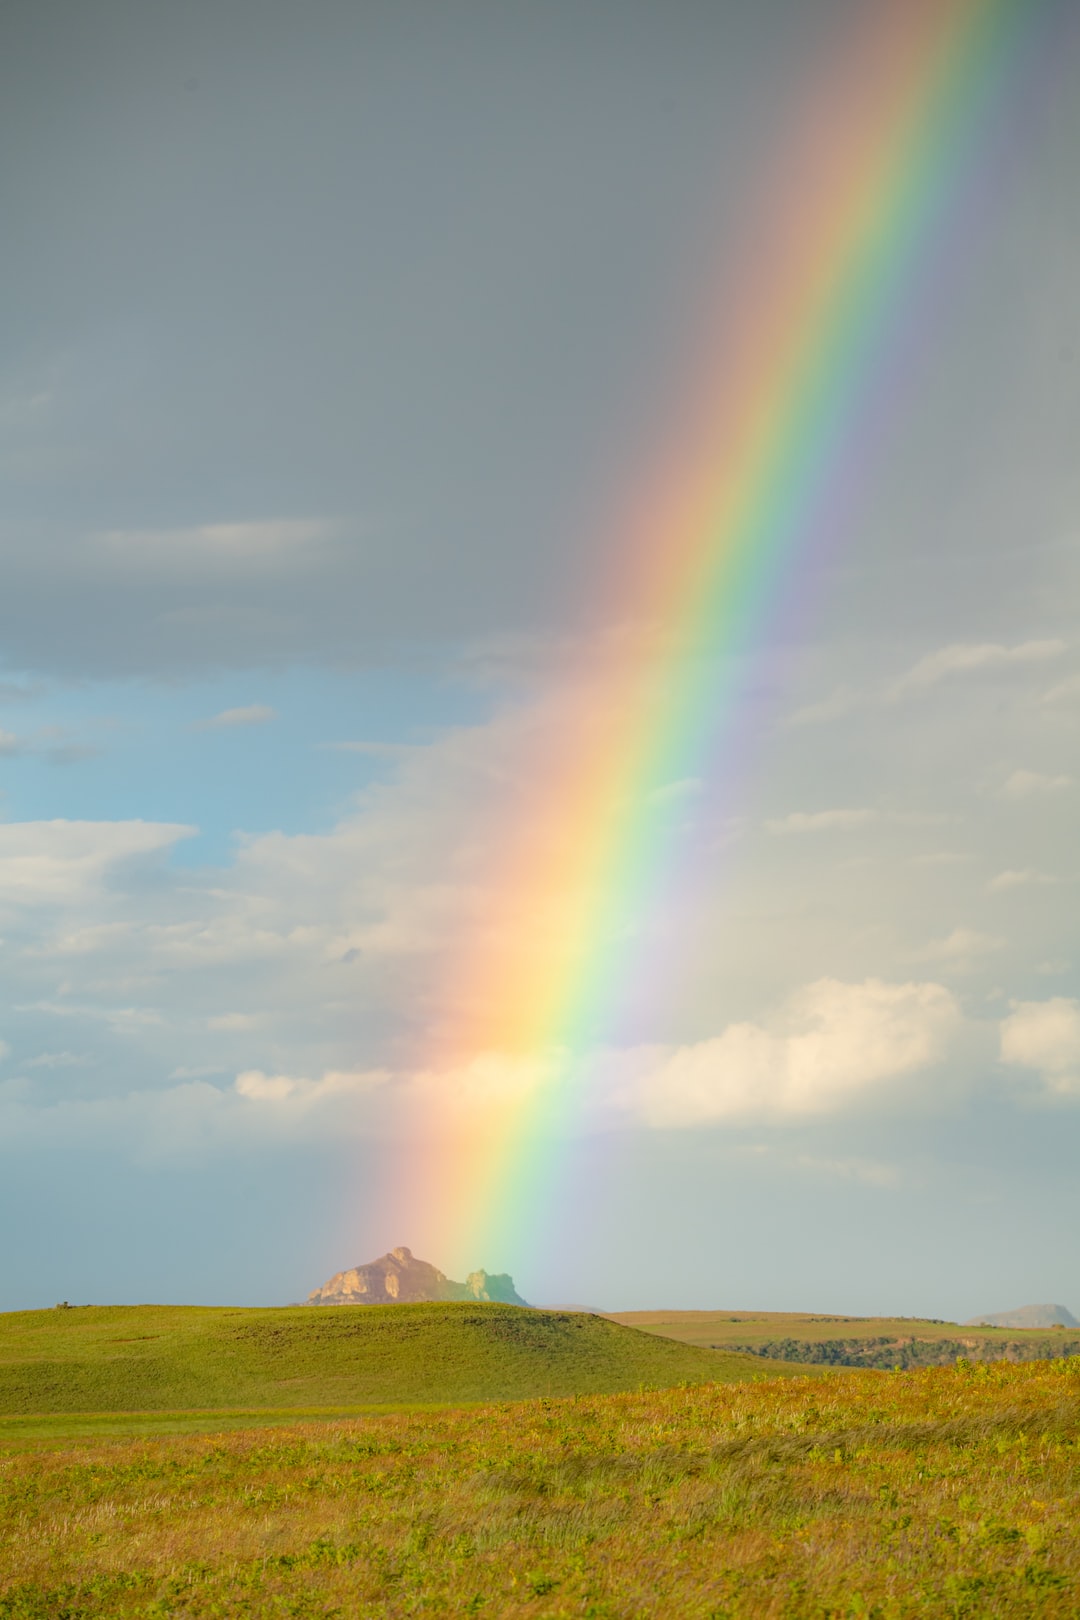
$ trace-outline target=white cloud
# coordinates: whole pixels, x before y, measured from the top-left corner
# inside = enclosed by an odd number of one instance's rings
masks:
[[[765,827],[771,834],[778,835],[851,830],[869,825],[878,819],[878,812],[869,808],[839,808],[814,812],[793,812],[783,817],[766,820]]]
[[[497,1137],[503,1119],[514,1124],[545,1089],[571,1081],[582,1102],[575,1118],[560,1109],[560,1127],[573,1130],[597,1120],[670,1129],[731,1120],[775,1123],[836,1113],[882,1094],[890,1084],[939,1062],[962,1023],[955,999],[937,984],[843,983],[823,979],[792,996],[771,1025],[732,1024],[717,1037],[688,1046],[606,1049],[576,1057],[562,1050],[522,1056],[489,1052],[448,1068],[393,1072],[381,1068],[325,1071],[318,1077],[244,1069],[226,1091],[198,1079],[210,1066],[179,1068],[170,1078],[182,1083],[160,1090],[34,1106],[19,1098],[4,1123],[14,1131],[78,1137],[83,1131],[128,1140],[136,1153],[157,1156],[299,1132],[309,1139],[373,1136],[402,1126],[465,1142],[477,1129]],[[839,1160],[814,1163],[819,1170],[882,1184],[890,1180],[886,1169],[868,1162]]]
[[[1008,869],[999,873],[989,881],[987,887],[992,892],[1000,892],[1026,886],[1052,886],[1056,881],[1052,876],[1034,869]]]
[[[1064,997],[1056,997],[1042,1002],[1020,1002],[1002,1023],[1000,1034],[1000,1052],[1003,1063],[1034,1070],[1040,1073],[1047,1090],[1064,1095],[1080,1095],[1080,1001]]]
[[[1046,704],[1070,703],[1080,700],[1080,671],[1047,690],[1043,695],[1042,701]]]
[[[1061,656],[1066,651],[1066,644],[1059,640],[1032,640],[1011,646],[994,643],[953,643],[924,657],[892,686],[888,695],[894,699],[927,690],[948,677],[989,669],[1036,664]]]
[[[19,737],[12,731],[0,731],[0,757],[10,760],[21,755],[36,755],[50,761],[50,765],[72,765],[80,760],[91,760],[102,751],[97,745],[77,741],[65,726],[39,726],[33,733]]]
[[[39,727],[31,734],[20,736],[0,729],[0,758],[32,755],[43,757],[57,765],[72,764],[98,755],[102,750],[96,745],[79,742],[63,727],[52,725]]]
[[[948,965],[956,969],[966,969],[977,959],[994,953],[1004,948],[1006,941],[999,937],[961,926],[953,929],[948,935],[932,940],[916,951],[909,953],[908,961],[936,962]]]
[[[838,1179],[853,1180],[866,1185],[884,1188],[892,1188],[900,1185],[901,1177],[896,1167],[876,1161],[858,1158],[823,1158],[812,1155],[799,1155],[794,1162],[799,1166]]]
[[[52,1070],[79,1067],[93,1067],[97,1060],[92,1056],[64,1051],[57,1052],[44,1052],[25,1061],[21,1066],[27,1069],[39,1068]]]
[[[999,797],[1014,801],[1049,795],[1067,788],[1071,785],[1072,779],[1069,775],[1050,775],[1023,769],[1017,769],[1011,773],[999,789]]]
[[[3,1062],[10,1054],[11,1049],[8,1043],[0,1039],[0,1062]]]
[[[0,958],[11,998],[20,1005],[19,1051],[91,1051],[95,1089],[141,1088],[154,1079],[262,1073],[269,1087],[193,1089],[171,1105],[243,1140],[261,1106],[303,1121],[308,1134],[385,1131],[403,1109],[448,1110],[452,1128],[478,1128],[566,1071],[566,1055],[499,1056],[482,985],[537,983],[554,959],[571,964],[599,946],[582,928],[568,861],[551,844],[551,806],[604,743],[611,707],[568,687],[395,753],[393,765],[328,832],[248,836],[222,869],[124,870],[123,860],[192,830],[124,823],[0,825]],[[903,859],[925,842],[936,859],[957,832],[918,833],[927,817],[868,805],[859,791],[836,781],[832,806],[778,817],[737,863],[715,860],[706,846],[713,827],[683,840],[685,887],[666,918],[615,919],[642,964],[663,958],[653,1025],[662,1035],[717,1030],[710,1041],[592,1054],[588,1092],[606,1124],[732,1118],[793,1119],[876,1096],[889,1083],[876,1057],[855,1076],[835,1033],[817,1035],[833,1067],[809,1082],[810,1014],[792,1028],[798,997],[774,1020],[756,1013],[814,975],[839,984],[900,978],[940,980],[987,961],[1008,995],[1014,958],[993,935],[958,927],[954,885],[917,882]],[[1062,951],[1061,935],[1030,908],[1020,908],[1013,945],[1023,968]],[[826,840],[831,856],[867,851],[875,861],[858,879],[839,883],[821,864]],[[19,877],[26,903],[3,905],[14,889],[10,860],[47,857],[54,865]],[[453,1068],[424,1058],[429,1030],[440,1045],[482,1054]],[[678,975],[679,939],[694,936],[709,973]],[[995,873],[975,822],[966,829],[980,887]],[[325,1078],[385,1071],[389,1079],[361,1095]],[[931,937],[917,968],[896,969],[898,942]],[[913,831],[891,861],[877,839],[899,826]],[[1066,853],[1048,843],[1037,855],[1049,870],[1065,869]],[[822,805],[811,784],[788,804]],[[507,871],[531,876],[507,886]],[[1060,897],[1047,888],[1047,913]]]
[[[328,1071],[318,1081],[284,1075],[269,1076],[258,1070],[248,1070],[238,1075],[235,1082],[235,1093],[250,1102],[263,1103],[287,1103],[308,1108],[332,1099],[366,1094],[385,1084],[389,1077],[385,1071],[353,1072]]]
[[[865,702],[865,698],[849,687],[840,685],[828,697],[795,709],[786,718],[785,724],[791,727],[824,724],[848,714]]]
[[[225,729],[254,726],[265,724],[277,718],[276,712],[272,707],[262,704],[251,705],[231,708],[220,712],[213,716],[195,723],[195,730]]]
[[[940,1061],[962,1020],[956,1001],[947,988],[933,983],[888,984],[876,979],[853,985],[823,978],[790,998],[777,1029],[750,1023],[731,1024],[719,1037],[677,1050],[664,1058],[640,1083],[637,1100],[647,1122],[659,1126],[684,1126],[721,1119],[800,1117],[831,1112],[880,1091],[884,1084]]]
[[[54,1018],[87,1020],[105,1025],[116,1035],[135,1036],[147,1029],[161,1027],[165,1021],[158,1009],[147,1007],[111,1007],[100,1004],[78,1004],[43,1000],[33,1003],[18,1004],[14,1010],[21,1013],[41,1013]]]
[[[100,559],[122,571],[125,577],[190,578],[237,575],[245,577],[295,565],[313,546],[332,537],[337,526],[327,520],[314,518],[298,520],[273,520],[205,525],[173,529],[106,531],[93,538]]]
[[[88,822],[58,820],[0,824],[0,900],[34,902],[46,899],[67,901],[98,891],[109,869],[119,862],[165,850],[176,842],[196,835],[197,829],[185,825],[136,821],[114,822]]]

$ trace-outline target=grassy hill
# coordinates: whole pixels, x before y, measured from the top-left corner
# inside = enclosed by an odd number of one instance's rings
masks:
[[[869,1318],[797,1313],[710,1311],[612,1313],[607,1319],[690,1346],[779,1358],[788,1364],[905,1368],[951,1364],[959,1357],[974,1361],[1026,1361],[1080,1354],[1080,1333],[1058,1328],[1029,1330],[975,1326],[911,1318]]]
[[[671,1341],[594,1316],[528,1310],[496,1304],[456,1303],[339,1308],[231,1309],[156,1306],[71,1308],[0,1315],[0,1414],[323,1408],[421,1404],[600,1393],[777,1376],[784,1367]]]

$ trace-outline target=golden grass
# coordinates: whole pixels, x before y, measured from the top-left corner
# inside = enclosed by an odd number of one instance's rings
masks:
[[[88,1620],[92,1617],[202,1617],[463,1615],[554,1617],[826,1617],[1043,1616],[1064,1620],[1080,1612],[1080,1366],[1064,1361],[692,1388],[393,1415],[212,1436],[96,1442],[61,1451],[11,1452],[0,1463],[0,1616],[5,1620]]]

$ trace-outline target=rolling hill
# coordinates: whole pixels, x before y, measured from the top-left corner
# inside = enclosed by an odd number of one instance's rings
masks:
[[[639,1388],[775,1377],[789,1370],[777,1364],[673,1342],[599,1317],[476,1302],[381,1306],[329,1311],[319,1307],[248,1309],[155,1306],[81,1307],[0,1315],[0,1414],[23,1414],[338,1408],[446,1403],[621,1392]]]

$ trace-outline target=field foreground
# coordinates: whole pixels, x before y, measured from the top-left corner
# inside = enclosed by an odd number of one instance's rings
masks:
[[[406,1615],[747,1617],[1074,1616],[1080,1608],[1080,1365],[1070,1360],[731,1385],[395,1415],[243,1433],[90,1444],[62,1451],[10,1452],[0,1463],[0,1616],[5,1620],[89,1620],[94,1617],[402,1616]]]

